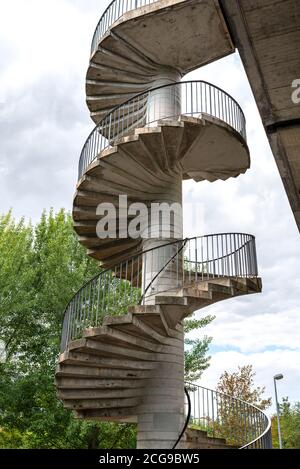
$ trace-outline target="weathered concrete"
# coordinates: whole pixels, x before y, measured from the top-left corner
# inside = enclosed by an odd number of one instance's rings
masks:
[[[189,282],[169,294],[175,296],[156,296],[156,305],[138,305],[131,308],[129,313],[123,316],[107,317],[101,327],[86,329],[83,333],[84,338],[70,343],[67,350],[61,354],[56,374],[56,384],[59,397],[66,407],[74,409],[81,418],[115,421],[138,422],[139,430],[139,447],[172,448],[183,427],[183,340],[182,327],[177,324],[194,311],[224,299],[258,292],[262,289],[260,279],[219,278],[192,284]],[[161,431],[165,432],[165,438],[156,438]],[[180,303],[177,315],[176,303]]]
[[[232,445],[227,444],[226,440],[222,438],[217,438],[209,436],[206,431],[199,430],[195,429],[188,429],[185,433],[183,439],[178,448],[179,449],[239,449]]]
[[[83,330],[81,338],[69,342],[60,357],[56,375],[58,394],[66,407],[74,410],[79,418],[125,422],[138,422],[138,448],[150,448],[169,449],[173,447],[184,426],[184,360],[183,319],[195,311],[218,301],[261,291],[260,280],[206,278],[205,283],[196,275],[187,280],[180,270],[185,268],[178,255],[176,263],[171,263],[151,286],[151,301],[129,308],[126,315],[105,317],[101,326]],[[149,241],[142,232],[137,239],[121,236],[119,226],[116,233],[112,225],[107,239],[96,236],[96,225],[103,215],[98,215],[96,208],[101,203],[114,203],[118,221],[128,221],[118,201],[119,196],[127,194],[129,206],[132,202],[144,203],[148,209],[151,203],[182,203],[182,179],[206,180],[210,181],[223,180],[243,174],[250,166],[249,152],[242,127],[241,134],[219,119],[200,114],[193,117],[181,116],[181,95],[180,86],[152,91],[150,98],[140,97],[137,109],[126,106],[121,124],[129,123],[123,136],[118,139],[120,120],[117,113],[109,118],[110,125],[100,131],[105,140],[102,148],[106,147],[88,167],[78,183],[73,212],[74,226],[80,241],[88,250],[88,254],[102,262],[102,267],[111,267],[118,262],[126,261],[135,254],[171,240],[182,238],[182,212],[176,221],[150,222],[151,228],[156,230]],[[217,0],[162,0],[127,13],[117,20],[103,36],[92,55],[86,81],[87,101],[93,119],[97,123],[116,106],[143,91],[176,82],[189,71],[233,52],[234,48]],[[142,276],[134,260],[130,280],[121,266],[121,276],[135,285],[135,277],[147,286],[166,263],[166,258],[178,253],[176,246],[161,249],[153,265],[151,254],[144,254]],[[227,112],[233,114],[231,122],[237,118],[243,128],[243,118],[235,107]],[[221,447],[225,442],[215,440],[214,445]],[[105,313],[99,305],[99,318]],[[94,157],[93,151],[82,156]]]
[[[86,173],[78,184],[73,207],[73,217],[76,222],[74,226],[79,236],[79,241],[89,249],[88,253],[93,257],[103,262],[103,266],[109,266],[112,260],[116,263],[119,260],[128,258],[141,250],[142,239],[99,239],[96,235],[96,225],[102,216],[96,214],[96,206],[101,203],[110,201],[118,206],[118,195],[128,194],[128,206],[133,202],[142,202],[148,206],[153,202],[181,202],[182,198],[181,180],[193,178],[196,182],[206,180],[212,182],[220,179],[224,181],[231,177],[235,177],[246,172],[250,165],[250,159],[247,144],[241,135],[223,121],[203,114],[197,118],[183,116],[173,120],[161,120],[156,126],[136,129],[134,134],[123,137],[116,141],[114,147],[99,154],[97,160],[88,167]],[[175,234],[170,237],[176,239],[182,235],[181,225]]]
[[[101,40],[97,51],[93,54],[87,74],[86,86],[87,102],[93,120],[97,123],[115,106],[123,103],[135,95],[153,87],[157,80],[169,74],[181,77],[190,71],[233,52],[234,48],[223,16],[217,1],[213,0],[162,0],[125,13],[119,20],[114,23]]]
[[[292,93],[296,90],[292,86],[293,81],[300,78],[300,15],[299,0],[220,0],[231,31],[232,39],[238,49],[251,85],[276,162],[299,229],[300,230],[300,105],[292,101]]]
[[[141,403],[138,407],[138,434],[137,449],[154,448],[171,449],[176,441],[184,425],[184,354],[183,331],[180,342],[180,347],[177,348],[177,356],[170,350],[168,350],[168,346],[164,347],[158,357],[158,366],[157,370],[147,382],[146,392],[143,395]]]

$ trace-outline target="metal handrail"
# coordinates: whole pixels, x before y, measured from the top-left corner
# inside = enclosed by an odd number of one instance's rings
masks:
[[[243,112],[236,100],[220,88],[205,81],[193,80],[160,86],[136,95],[124,103],[116,107],[100,121],[98,125],[91,131],[82,149],[79,161],[79,180],[83,175],[87,168],[97,157],[103,151],[113,146],[116,140],[132,133],[135,129],[145,127],[166,119],[176,119],[180,116],[194,116],[209,115],[229,125],[246,140],[246,120]],[[159,112],[164,103],[166,90],[168,93],[168,103],[174,111],[166,111],[163,115]],[[156,114],[160,117],[154,118],[150,108],[150,102],[152,107],[156,108]]]
[[[109,29],[115,21],[116,21],[123,15],[128,12],[156,2],[160,0],[113,0],[108,6],[102,15],[96,27],[93,37],[91,48],[91,55],[93,55],[97,49],[101,39]]]
[[[187,400],[188,408],[187,416],[186,417],[184,426],[177,440],[172,449],[176,449],[178,444],[179,444],[184,435],[186,431],[187,430],[191,415],[191,402],[189,393],[187,388],[185,385],[184,389],[185,395]]]
[[[202,430],[207,431],[208,436],[225,439],[228,444],[241,449],[267,449],[272,448],[271,421],[269,417],[258,407],[239,398],[195,384],[189,383],[184,383],[189,394],[189,398],[186,403],[187,409],[187,414],[186,423],[197,426]]]
[[[138,304],[145,304],[148,298],[157,293],[162,276],[167,272],[173,286],[166,291],[214,278],[229,277],[234,278],[238,277],[255,278],[258,274],[256,254],[255,237],[249,234],[237,233],[221,233],[163,243],[159,246],[136,254],[123,260],[98,274],[90,280],[76,293],[68,304],[64,313],[61,343],[61,352],[65,350],[70,341],[80,338],[84,329],[101,325],[106,316],[126,314],[128,307]],[[147,285],[143,270],[148,265]]]

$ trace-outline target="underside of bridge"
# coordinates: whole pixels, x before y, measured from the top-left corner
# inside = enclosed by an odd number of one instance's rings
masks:
[[[296,86],[300,87],[300,4],[298,0],[221,0],[222,9],[234,44],[240,53],[272,150],[299,230],[300,228],[300,91],[297,95],[299,99],[292,98]]]

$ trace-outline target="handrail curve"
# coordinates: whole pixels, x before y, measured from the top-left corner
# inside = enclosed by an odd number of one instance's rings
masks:
[[[165,85],[153,88],[147,91],[136,95],[121,105],[117,106],[102,119],[90,133],[82,149],[79,160],[78,179],[82,177],[91,163],[95,160],[100,153],[113,146],[115,141],[120,138],[134,132],[135,129],[150,126],[159,121],[170,119],[177,119],[181,116],[190,116],[199,117],[206,115],[224,122],[236,131],[246,142],[246,120],[243,112],[237,101],[219,87],[202,80],[192,80]],[[169,111],[163,106],[168,92]]]
[[[102,271],[83,285],[69,302],[64,313],[61,343],[61,352],[65,350],[70,341],[80,338],[84,329],[101,325],[104,318],[110,315],[117,315],[126,314],[128,307],[137,304],[145,304],[148,298],[152,296],[156,290],[160,277],[167,269],[169,277],[173,279],[175,285],[179,288],[185,285],[199,282],[214,278],[232,277],[256,278],[258,274],[255,241],[255,237],[249,234],[239,233],[223,233],[207,235],[168,242],[163,242],[160,246],[140,252]],[[143,277],[143,267],[147,262],[152,264],[147,282]],[[162,254],[162,248],[164,248],[164,258]]]
[[[160,0],[113,0],[107,7],[97,24],[93,37],[92,41],[91,50],[91,56],[95,53],[98,47],[100,41],[105,34],[114,23],[126,13],[159,1]]]
[[[271,420],[259,407],[240,398],[231,396],[225,393],[217,391],[196,384],[188,383],[184,383],[189,394],[189,398],[186,403],[187,411],[186,421],[196,429],[206,430],[209,437],[225,439],[227,444],[239,449],[268,449],[272,448],[271,424]]]

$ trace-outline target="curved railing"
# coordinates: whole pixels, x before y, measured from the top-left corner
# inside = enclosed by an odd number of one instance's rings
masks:
[[[216,86],[204,81],[186,81],[154,88],[144,93],[139,94],[125,103],[117,107],[111,112],[96,126],[87,139],[80,156],[79,167],[79,178],[83,175],[88,166],[93,162],[102,151],[112,146],[115,140],[132,132],[137,128],[148,126],[163,119],[176,118],[181,115],[198,117],[204,114],[214,117],[228,124],[234,129],[246,140],[246,121],[242,110],[238,103],[228,94]]]
[[[227,277],[239,277],[254,278],[258,276],[255,241],[254,236],[248,234],[232,233],[225,234],[215,234],[176,241],[163,244],[156,248],[139,253],[132,257],[125,259],[112,267],[101,272],[85,284],[74,296],[65,310],[63,323],[61,343],[61,352],[65,350],[69,342],[82,337],[83,330],[89,327],[96,327],[101,325],[105,317],[126,314],[129,306],[146,303],[148,298],[157,293],[157,286],[166,271],[171,284],[176,288],[214,278]],[[147,278],[142,274],[147,270]]]
[[[93,37],[91,49],[91,54],[92,56],[97,49],[101,39],[108,30],[112,24],[120,18],[124,14],[128,12],[147,5],[157,2],[159,0],[113,0],[106,9],[100,19],[98,23]]]
[[[248,403],[238,398],[194,384],[186,383],[186,387],[190,398],[186,402],[186,413],[189,426],[193,428],[203,430],[207,432],[208,436],[212,437],[225,439],[227,444],[240,449],[272,449],[271,421],[267,415],[260,409],[256,406]]]

